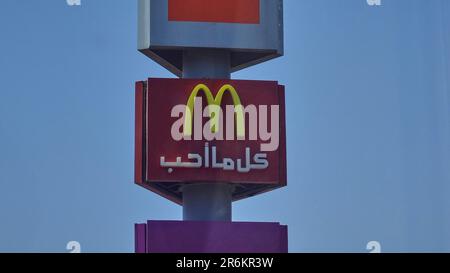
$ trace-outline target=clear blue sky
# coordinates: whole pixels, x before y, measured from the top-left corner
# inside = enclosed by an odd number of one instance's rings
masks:
[[[234,74],[232,78],[278,80],[287,87],[288,160],[288,187],[234,204],[234,221],[277,221],[289,225],[290,251],[346,251],[366,252],[366,243],[375,239],[381,243],[383,251],[450,251],[450,4],[448,0],[382,0],[382,7],[369,7],[364,0],[285,0],[285,57]],[[181,220],[181,208],[133,184],[134,82],[149,77],[169,77],[173,76],[136,51],[136,0],[82,0],[82,7],[68,7],[65,0],[2,0],[0,4],[0,251],[41,251],[64,252],[67,241],[80,241],[83,252],[132,252],[134,247],[133,223],[148,220]]]

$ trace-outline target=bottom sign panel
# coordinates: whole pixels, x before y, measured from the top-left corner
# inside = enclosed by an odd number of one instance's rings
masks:
[[[179,187],[187,183],[231,183],[236,185],[232,200],[238,200],[281,187],[286,186],[286,151],[284,87],[273,81],[164,79],[150,79],[136,84],[136,122],[135,179],[136,183],[169,199],[181,204],[183,198]]]
[[[149,221],[145,224],[135,224],[135,251],[138,253],[288,253],[288,240],[287,227],[276,223],[227,222],[197,222],[175,221]]]

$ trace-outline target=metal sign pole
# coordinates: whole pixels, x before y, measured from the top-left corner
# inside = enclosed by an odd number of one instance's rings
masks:
[[[135,225],[136,252],[143,253],[286,253],[288,249],[288,237],[287,226],[276,223],[232,222],[232,202],[287,186],[285,115],[285,88],[276,81],[231,80],[231,73],[284,55],[283,28],[283,0],[139,0],[138,50],[182,79],[151,78],[136,83],[135,156],[135,183],[174,202],[183,206],[183,221],[149,221]],[[221,116],[226,121],[234,120],[234,124],[219,131],[209,123],[211,133],[219,133],[214,138],[200,137],[199,132],[206,133],[204,121],[195,106],[195,98],[204,94],[209,105],[220,106],[222,111],[232,105],[254,107],[258,110],[246,114],[242,106],[234,110],[233,117]],[[270,144],[262,135],[264,122],[270,123]],[[234,136],[225,140],[220,133]],[[194,127],[198,133],[191,139]]]
[[[205,183],[201,184],[189,184],[182,187],[183,199],[183,221],[232,221],[232,195],[234,187],[230,184],[224,183],[212,183],[210,184]],[[188,79],[199,79],[203,78],[216,79],[230,79],[231,72],[230,57],[230,52],[226,50],[206,49],[197,49],[193,50],[186,50],[183,54],[183,78]]]

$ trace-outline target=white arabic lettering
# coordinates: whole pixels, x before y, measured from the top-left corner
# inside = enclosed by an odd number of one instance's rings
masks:
[[[203,168],[222,169],[225,171],[232,171],[236,170],[240,173],[248,173],[252,170],[264,170],[268,168],[269,164],[266,153],[258,153],[253,156],[253,163],[251,163],[251,150],[248,146],[245,150],[245,160],[240,158],[235,161],[230,158],[223,158],[221,163],[217,161],[217,146],[212,146],[210,150],[209,143],[206,143],[204,149],[204,154],[203,158],[200,154],[194,154],[192,153],[188,154],[188,162],[182,162],[182,157],[177,157],[175,162],[166,162],[166,156],[160,156],[160,166],[164,168],[168,168],[169,173],[172,173],[174,168],[187,168],[196,169]],[[211,162],[209,161],[211,156]]]

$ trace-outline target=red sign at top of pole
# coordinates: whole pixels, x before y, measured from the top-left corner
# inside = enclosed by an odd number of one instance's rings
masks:
[[[202,22],[230,23],[251,24],[260,24],[260,0],[168,0],[169,21],[179,21]]]
[[[221,49],[231,51],[230,63],[232,72],[282,56],[284,52],[283,15],[283,0],[139,0],[138,34],[138,49],[144,54],[181,78],[183,71],[183,58],[181,52],[186,49]]]

